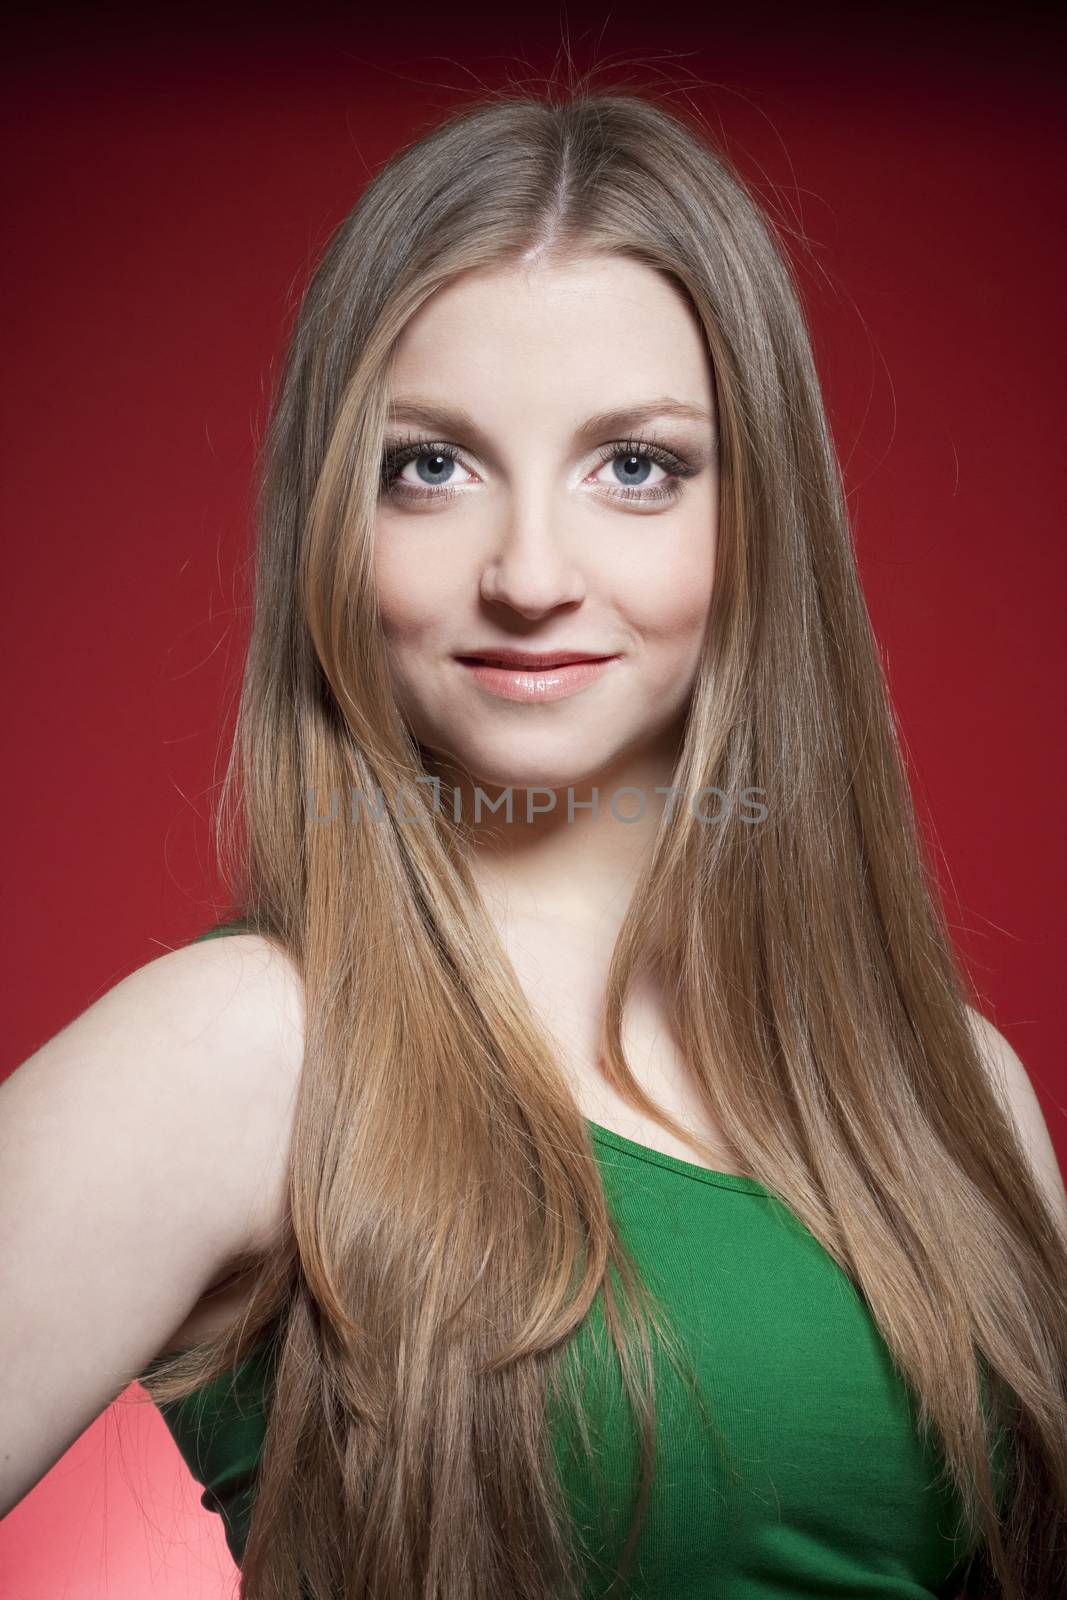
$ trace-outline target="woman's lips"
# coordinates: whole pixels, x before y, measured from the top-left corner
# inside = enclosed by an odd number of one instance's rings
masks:
[[[503,666],[475,658],[457,658],[459,664],[479,685],[500,698],[526,702],[544,702],[564,698],[598,679],[619,660],[618,655],[595,659],[534,668],[513,665]]]

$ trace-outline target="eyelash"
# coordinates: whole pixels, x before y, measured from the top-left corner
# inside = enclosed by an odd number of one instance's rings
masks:
[[[648,503],[671,501],[680,493],[683,480],[694,475],[698,469],[673,452],[651,441],[625,440],[601,448],[598,468],[617,458],[633,456],[650,461],[664,469],[669,475],[668,479],[650,491],[639,487],[618,486],[607,490],[610,498]],[[462,493],[462,489],[446,486],[440,489],[420,488],[398,482],[399,474],[407,464],[425,455],[436,455],[459,464],[461,454],[453,445],[425,438],[413,438],[386,449],[382,459],[381,490],[383,494],[416,500],[446,500]]]

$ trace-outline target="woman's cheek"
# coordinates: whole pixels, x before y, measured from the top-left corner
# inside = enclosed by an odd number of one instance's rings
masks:
[[[423,547],[417,552],[394,541],[383,548],[379,546],[375,558],[375,582],[383,628],[387,636],[399,639],[418,636],[425,628],[437,625],[453,606],[447,562]]]

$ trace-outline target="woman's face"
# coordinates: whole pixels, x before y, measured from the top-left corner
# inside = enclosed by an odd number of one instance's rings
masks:
[[[431,296],[403,331],[391,375],[386,450],[405,447],[379,500],[375,534],[375,573],[390,670],[402,713],[418,740],[487,786],[573,786],[659,746],[681,727],[699,659],[714,579],[718,509],[713,376],[702,332],[680,294],[652,269],[621,257],[587,258],[564,265],[482,270],[465,274]],[[458,658],[496,649],[614,657],[582,686],[560,694],[561,674],[503,673],[492,683]]]

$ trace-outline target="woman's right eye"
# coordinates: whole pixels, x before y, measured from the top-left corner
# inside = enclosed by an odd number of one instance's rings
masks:
[[[417,498],[441,498],[443,494],[456,493],[458,486],[455,481],[455,469],[461,466],[458,453],[453,447],[437,442],[413,442],[386,452],[383,460],[382,487],[384,493]],[[402,477],[409,467],[413,469],[413,476]]]

